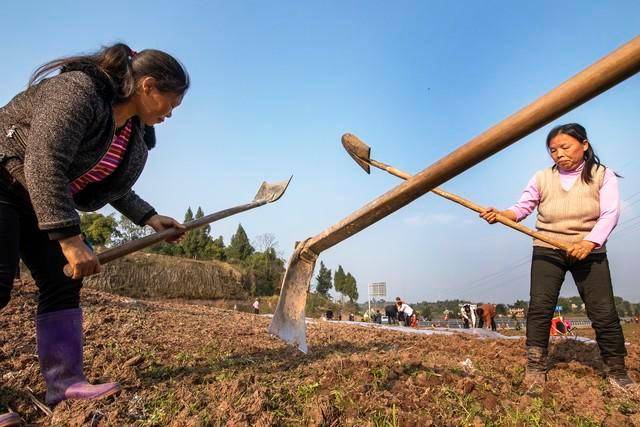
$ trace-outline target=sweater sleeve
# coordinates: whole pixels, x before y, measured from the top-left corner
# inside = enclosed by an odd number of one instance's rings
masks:
[[[146,221],[153,216],[157,214],[156,210],[148,203],[142,199],[132,190],[131,190],[119,199],[111,202],[112,206],[126,217],[139,226],[144,226]]]
[[[599,191],[600,205],[600,215],[594,227],[584,240],[587,240],[597,244],[596,248],[601,247],[606,241],[617,224],[620,212],[620,200],[618,180],[615,174],[611,169],[607,168],[604,177],[602,185]]]
[[[540,193],[537,185],[536,174],[530,180],[522,193],[520,198],[517,203],[509,208],[507,209],[513,211],[516,215],[516,221],[520,221],[524,219],[533,212],[533,211],[538,205],[540,201]]]
[[[24,170],[27,188],[38,220],[39,228],[48,231],[52,240],[80,233],[80,220],[68,189],[68,178],[66,173],[74,158],[80,144],[92,123],[97,96],[91,79],[81,72],[63,74],[42,82],[37,92],[26,149],[24,163]]]

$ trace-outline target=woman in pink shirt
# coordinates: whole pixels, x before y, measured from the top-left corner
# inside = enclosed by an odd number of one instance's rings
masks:
[[[500,211],[490,207],[479,215],[490,223],[495,223],[497,213],[518,222],[538,208],[536,227],[539,232],[572,245],[566,252],[534,238],[531,274],[530,300],[527,316],[527,361],[525,384],[529,387],[544,385],[546,378],[549,329],[566,271],[571,272],[594,329],[609,381],[615,388],[626,393],[638,393],[637,385],[628,375],[625,365],[626,352],[623,334],[615,305],[605,243],[618,222],[620,200],[616,173],[600,163],[582,125],[572,123],[554,127],[547,136],[546,145],[555,165],[537,172],[529,182],[518,202],[507,210]]]

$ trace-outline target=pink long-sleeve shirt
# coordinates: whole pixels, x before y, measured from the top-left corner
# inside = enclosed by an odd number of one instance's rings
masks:
[[[611,169],[607,168],[605,172],[602,185],[599,192],[600,206],[600,215],[594,227],[588,235],[583,239],[595,243],[597,248],[602,247],[617,224],[620,213],[620,197],[617,177]],[[527,217],[538,205],[541,198],[537,184],[535,174],[528,183],[517,203],[508,209],[514,212],[518,222]],[[561,185],[564,190],[568,191],[577,179],[580,179],[580,175],[584,167],[584,163],[579,167],[572,171],[568,171],[558,168]]]

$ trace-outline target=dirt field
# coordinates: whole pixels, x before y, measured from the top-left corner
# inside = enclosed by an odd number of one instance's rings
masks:
[[[461,336],[423,336],[323,322],[308,325],[310,354],[304,355],[266,334],[269,318],[183,303],[143,302],[89,290],[84,291],[87,373],[90,380],[120,380],[124,391],[118,396],[102,402],[63,402],[48,417],[32,403],[28,389],[41,401],[45,393],[35,353],[34,322],[34,289],[27,287],[17,290],[9,306],[0,313],[0,407],[13,409],[32,425],[290,425],[426,426],[431,425],[611,425],[640,425],[639,402],[613,396],[598,372],[600,366],[595,348],[572,342],[562,342],[553,349],[554,365],[546,391],[539,397],[524,396],[522,383],[525,359],[522,340],[482,340]],[[640,331],[637,325],[626,326],[631,374],[638,381]]]

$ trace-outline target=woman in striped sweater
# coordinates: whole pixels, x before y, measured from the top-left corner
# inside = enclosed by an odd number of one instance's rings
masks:
[[[95,211],[108,203],[140,226],[148,225],[158,232],[171,227],[183,228],[175,219],[157,214],[155,209],[130,190],[145,166],[148,150],[155,145],[154,125],[164,121],[180,103],[189,86],[189,78],[183,66],[172,56],[158,50],[145,50],[138,53],[120,43],[105,48],[92,55],[63,58],[43,65],[33,75],[28,87],[0,109],[0,248],[0,309],[9,302],[12,284],[19,257],[28,266],[39,288],[38,308],[36,325],[37,347],[41,368],[47,386],[46,401],[53,405],[65,399],[93,399],[107,396],[119,391],[117,383],[90,385],[84,378],[82,363],[82,317],[79,300],[82,277],[96,273],[101,269],[98,260],[81,238],[80,220],[76,210]],[[66,262],[73,268],[73,277],[69,278],[62,273]]]
[[[529,182],[520,199],[515,205],[503,212],[490,207],[479,215],[490,223],[495,223],[497,213],[516,221],[524,220],[537,206],[538,213],[536,227],[539,232],[571,245],[567,252],[555,248],[544,242],[534,239],[531,273],[531,282],[526,334],[527,360],[525,383],[528,387],[544,385],[547,371],[547,354],[550,326],[566,271],[571,272],[594,329],[609,381],[615,388],[626,393],[638,393],[637,385],[628,375],[625,365],[626,352],[623,334],[614,302],[612,286],[606,251],[606,242],[618,221],[620,204],[617,175],[600,163],[588,138],[584,126],[574,123],[554,127],[546,139],[547,150],[555,164],[551,167],[537,172]]]

